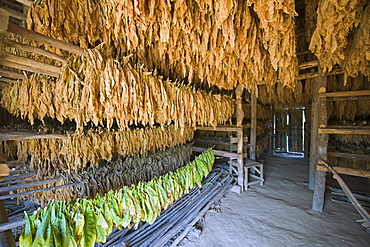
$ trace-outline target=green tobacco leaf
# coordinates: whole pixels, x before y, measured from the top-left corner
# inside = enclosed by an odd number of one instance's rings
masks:
[[[46,245],[46,240],[47,232],[50,221],[50,206],[49,204],[45,210],[44,208],[42,219],[38,229],[37,229],[35,238],[33,242],[32,247],[45,247]]]
[[[94,245],[96,238],[96,217],[90,208],[86,207],[85,210],[85,212],[83,214],[85,219],[85,223],[83,228],[83,232],[81,237],[79,240],[79,246],[84,247],[94,247]]]
[[[64,213],[61,213],[60,216],[60,224],[62,243],[61,247],[76,247],[77,245],[76,238],[73,230],[68,220],[65,216]]]
[[[24,215],[25,213],[26,224],[19,241],[20,241],[20,247],[27,247],[32,246],[34,236],[35,232],[34,225],[29,216],[27,212],[25,210]]]

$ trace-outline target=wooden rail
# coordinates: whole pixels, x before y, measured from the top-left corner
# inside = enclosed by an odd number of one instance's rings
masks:
[[[321,98],[348,98],[357,97],[353,99],[359,99],[358,97],[366,96],[370,96],[370,90],[359,90],[355,91],[341,91],[326,93],[320,93],[319,96]]]
[[[35,132],[27,131],[8,131],[0,130],[0,141],[11,140],[21,140],[40,139],[66,139],[68,138],[67,135],[55,134],[39,134]]]
[[[330,126],[326,127],[328,128],[320,128],[318,129],[318,133],[323,134],[347,134],[352,135],[356,134],[357,135],[370,135],[370,128],[330,128]]]
[[[11,33],[17,34],[24,37],[43,43],[63,50],[66,50],[70,52],[78,55],[83,56],[85,55],[85,50],[82,48],[78,46],[59,40],[43,35],[19,26],[11,23],[9,23],[7,31]]]
[[[370,178],[370,171],[357,169],[351,168],[341,167],[335,166],[333,167],[332,167],[337,173],[354,176],[364,177],[366,178]],[[330,170],[326,168],[326,167],[322,165],[318,165],[317,168],[317,170],[321,171],[330,172]]]
[[[328,157],[342,158],[346,158],[362,160],[370,160],[370,155],[358,154],[347,153],[337,152],[329,152],[327,153]]]

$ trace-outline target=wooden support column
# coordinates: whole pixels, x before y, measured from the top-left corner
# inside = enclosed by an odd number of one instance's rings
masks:
[[[311,105],[307,105],[304,112],[305,114],[304,132],[304,156],[305,158],[309,158],[310,139],[310,135],[311,117]],[[313,189],[313,188],[314,187],[310,188]]]
[[[312,165],[316,171],[315,176],[314,193],[313,200],[312,209],[316,211],[322,212],[324,204],[324,199],[326,184],[326,172],[324,171],[317,170],[317,166],[318,160],[322,160],[327,161],[327,156],[328,134],[317,134],[317,142],[312,144],[317,146],[316,153],[316,163]],[[315,106],[317,111],[315,117],[313,118],[317,118],[317,127],[327,127],[327,121],[326,98],[319,98],[319,93],[326,92],[327,79],[327,75],[322,73],[322,69],[319,65],[318,71],[318,75],[317,80],[315,84],[315,91],[314,91],[316,102]],[[318,128],[315,128],[310,131],[318,133]]]
[[[255,94],[253,92],[251,95],[251,128],[250,147],[250,159],[252,160],[256,160],[256,141],[257,117],[257,99]]]
[[[244,89],[243,87],[239,82],[235,90],[236,100],[236,118],[237,126],[240,127],[242,126],[244,117],[244,112],[242,106],[242,96]]]
[[[11,230],[7,230],[3,232],[0,232],[0,246],[13,247],[15,247],[16,246],[14,238]],[[0,224],[9,222],[8,221],[8,218],[7,213],[2,200],[0,200]],[[6,160],[7,161],[1,150],[0,151],[0,164],[6,164]],[[1,197],[1,193],[0,195]]]
[[[310,150],[310,159],[309,180],[309,189],[313,190],[314,189],[316,168],[318,161],[317,151],[318,135],[318,127],[319,129],[318,119],[319,113],[320,115],[318,104],[319,96],[318,91],[319,93],[319,78],[316,79],[316,80],[311,83],[312,96],[311,113],[311,117]]]
[[[235,90],[236,102],[236,119],[237,125],[238,127],[242,127],[244,117],[244,113],[242,105],[242,96],[244,89],[243,87],[239,82]],[[237,159],[238,167],[238,184],[241,188],[241,191],[243,191],[244,177],[244,162],[243,155]],[[243,154],[243,128],[240,128],[237,132],[237,153],[239,154]]]

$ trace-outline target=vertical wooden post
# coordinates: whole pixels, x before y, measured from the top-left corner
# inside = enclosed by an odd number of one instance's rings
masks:
[[[274,139],[274,107],[272,106],[270,106],[270,116],[269,127],[270,131],[269,140],[269,154],[273,154],[274,148],[272,147],[274,147],[273,143]]]
[[[323,74],[320,65],[318,68],[318,75],[315,88],[315,92],[317,99],[317,105],[316,107],[318,111],[316,116],[317,118],[317,127],[327,127],[327,119],[326,98],[319,98],[318,95],[319,93],[326,92],[327,78],[326,74]],[[321,212],[323,209],[324,203],[324,199],[326,184],[326,171],[320,171],[316,169],[317,163],[315,165],[315,177],[314,192],[312,209]],[[328,134],[318,134],[317,139],[317,160],[327,160],[327,156]],[[312,131],[318,132],[318,129],[313,129]]]
[[[242,106],[242,95],[244,90],[243,86],[239,83],[236,88],[235,90],[236,102],[236,118],[237,126],[242,127],[244,116],[244,112]],[[241,188],[241,191],[243,191],[244,177],[244,165],[243,156],[237,160],[238,164],[238,184]],[[237,150],[238,154],[243,154],[243,128],[239,128],[241,129],[237,131]]]
[[[309,189],[313,190],[314,189],[316,168],[318,160],[317,152],[318,134],[318,130],[319,126],[318,121],[318,117],[320,113],[319,110],[318,102],[319,98],[318,92],[320,87],[319,77],[317,77],[317,79],[311,83],[312,92],[311,117],[311,131],[310,136],[311,134],[310,143],[310,157],[309,178]]]
[[[252,160],[256,160],[256,141],[257,117],[257,100],[256,96],[252,91],[251,98],[251,128],[250,147],[250,159]]]
[[[308,104],[305,108],[304,112],[305,116],[304,131],[304,158],[308,158],[310,143],[309,139],[310,137],[310,127],[311,119],[310,121],[311,115],[311,106],[309,105]],[[310,188],[313,189],[313,188],[314,187]]]
[[[243,87],[239,82],[235,90],[236,100],[236,118],[237,126],[241,127],[243,123],[244,116],[244,112],[242,106],[242,96],[244,89]]]
[[[9,20],[9,13],[5,10],[0,8],[0,57],[1,57],[4,46],[5,35],[8,28]]]
[[[0,232],[0,246],[10,247],[14,247],[16,246],[14,238],[11,230],[6,230],[8,231]],[[8,218],[7,213],[2,200],[0,200],[0,224],[9,222],[8,221]],[[0,164],[6,164],[6,159],[2,152],[2,150],[0,150]]]

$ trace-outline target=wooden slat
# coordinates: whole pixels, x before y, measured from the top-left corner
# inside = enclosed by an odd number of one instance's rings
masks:
[[[335,152],[329,152],[327,153],[329,157],[344,158],[356,159],[363,160],[370,160],[370,155],[356,154],[349,153]]]
[[[0,225],[0,232],[1,232],[12,229],[17,227],[22,226],[26,224],[26,219],[19,219],[21,220],[12,221],[14,222],[9,222],[1,224]]]
[[[1,78],[0,80],[0,88],[7,87],[5,86],[9,85],[7,82],[1,81]]]
[[[314,60],[316,61],[313,61],[302,63],[298,65],[298,69],[305,69],[315,67],[319,66],[318,65],[318,60]]]
[[[352,135],[356,134],[361,135],[370,135],[370,128],[357,128],[359,129],[349,128],[346,129],[342,128],[319,128],[318,131],[318,133],[323,134],[347,134]]]
[[[242,152],[241,154],[230,152],[218,150],[213,150],[215,156],[220,156],[235,159],[243,158],[244,156],[244,154]],[[197,147],[193,146],[193,151],[196,152],[203,152],[207,150],[208,148]]]
[[[313,53],[309,50],[307,50],[305,51],[297,52],[297,56],[309,54]]]
[[[16,72],[4,70],[2,69],[0,69],[0,75],[1,77],[5,77],[15,79],[22,79],[20,80],[24,79],[24,75]]]
[[[19,175],[11,176],[10,176],[3,178],[3,179],[0,184],[9,181],[18,180],[16,179],[21,179],[26,178],[33,177],[37,174],[34,172],[27,172],[29,173],[24,173]]]
[[[297,78],[297,80],[301,80],[313,78],[318,77],[318,72],[309,72],[311,73],[300,74]],[[341,74],[344,74],[344,71],[340,69],[335,69],[330,72],[326,74],[329,76]]]
[[[55,178],[44,180],[32,182],[19,184],[2,187],[0,187],[0,194],[3,193],[12,191],[21,189],[33,187],[51,183],[58,182],[60,179],[60,177],[56,177],[58,178]]]
[[[341,91],[326,93],[321,93],[319,97],[323,98],[327,97],[325,98],[345,97],[364,96],[370,96],[370,90],[359,90],[355,91]]]
[[[29,7],[32,5],[33,1],[31,0],[14,0],[20,3]]]
[[[241,127],[228,125],[220,125],[215,127],[207,126],[196,126],[196,130],[216,131],[231,131],[229,132],[237,131],[244,128],[249,128],[250,126],[251,125],[247,124]]]
[[[46,51],[40,48],[19,43],[6,39],[5,40],[5,45],[11,47],[20,49],[26,51],[31,52],[45,56],[58,61],[62,62],[66,62],[66,60],[65,58],[55,54],[51,52]]]
[[[28,58],[12,54],[8,52],[4,51],[3,52],[1,58],[0,65],[8,66],[11,67],[28,71],[36,73],[40,73],[56,77],[58,77],[60,71],[60,67],[59,67],[41,62]]]
[[[19,193],[8,195],[0,196],[0,200],[11,199],[9,198],[14,198],[26,195],[36,193],[53,190],[60,189],[73,186],[80,184],[81,184],[81,182],[77,182],[75,183],[74,183],[58,186],[53,187],[49,188],[40,189]]]
[[[11,84],[12,83],[18,81],[16,80],[5,78],[1,78],[0,76],[0,81],[6,84],[7,85]]]
[[[20,180],[16,180],[5,182],[0,182],[0,187],[3,186],[9,185],[16,184],[20,183],[33,182],[39,179],[35,178],[27,178],[25,179]]]
[[[58,77],[58,74],[56,74],[52,72],[46,70],[40,69],[36,69],[33,67],[32,67],[25,65],[20,64],[8,61],[7,61],[0,59],[0,65],[1,65],[17,69],[31,72],[35,73],[39,73],[50,76],[54,77]]]
[[[334,166],[336,167],[332,167],[336,172],[340,174],[344,174],[348,175],[357,176],[361,177],[370,178],[370,171],[364,170],[355,169],[351,168],[340,167]],[[321,171],[330,172],[326,167],[322,165],[318,165],[317,168],[317,170]]]
[[[66,50],[72,53],[83,56],[85,55],[85,50],[82,48],[78,46],[62,41],[37,33],[31,30],[26,29],[17,25],[10,23],[9,22],[8,31],[9,32],[14,33],[33,40],[52,46],[61,49]]]
[[[22,131],[6,131],[0,130],[0,141],[9,140],[21,140],[40,139],[66,139],[68,138],[67,135],[53,134],[37,134],[36,132]]]
[[[24,21],[26,20],[26,16],[22,13],[6,7],[5,6],[1,6],[3,7],[0,7],[1,8],[8,12],[10,16],[14,18],[19,20]]]

